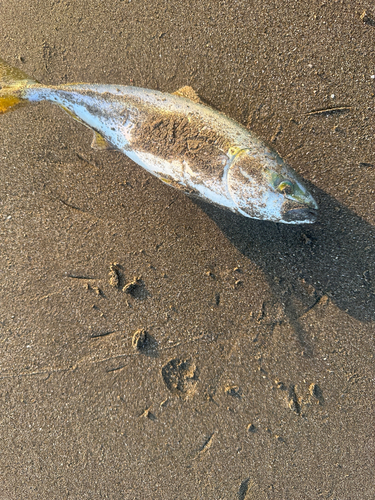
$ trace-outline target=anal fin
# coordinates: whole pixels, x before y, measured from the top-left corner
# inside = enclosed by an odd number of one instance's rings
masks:
[[[111,150],[115,149],[112,145],[105,140],[102,135],[95,131],[93,131],[94,135],[93,134],[93,139],[91,145],[91,146],[94,150],[99,151]]]

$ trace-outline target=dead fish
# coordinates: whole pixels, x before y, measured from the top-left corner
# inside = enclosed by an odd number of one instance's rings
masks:
[[[47,100],[60,106],[74,118],[94,131],[93,147],[97,149],[116,148],[164,182],[190,195],[198,197],[247,217],[291,224],[311,223],[316,220],[318,206],[295,171],[290,168],[278,154],[247,129],[225,115],[203,103],[192,87],[184,87],[173,94],[129,86],[77,84],[46,86],[37,82],[19,70],[0,60],[0,115],[23,104]]]

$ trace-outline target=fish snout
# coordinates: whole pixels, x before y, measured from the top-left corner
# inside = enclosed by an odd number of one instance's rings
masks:
[[[314,206],[309,206],[287,200],[282,207],[282,220],[287,223],[312,223],[316,222],[318,212],[317,205],[314,201]]]

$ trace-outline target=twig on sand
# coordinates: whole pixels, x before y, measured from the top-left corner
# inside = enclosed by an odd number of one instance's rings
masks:
[[[351,106],[340,106],[342,107],[338,107],[322,109],[313,110],[304,114],[307,116],[315,115],[328,114],[340,113],[351,109]]]

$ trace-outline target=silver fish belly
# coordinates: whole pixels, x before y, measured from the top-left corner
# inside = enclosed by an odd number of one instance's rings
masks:
[[[279,155],[243,126],[216,110],[202,103],[192,88],[185,87],[174,94],[163,93],[158,91],[126,86],[77,84],[50,87],[41,85],[6,64],[0,60],[0,85],[3,71],[5,86],[0,92],[0,110],[10,108],[14,99],[33,102],[46,100],[61,106],[76,119],[94,130],[97,140],[101,139],[124,153],[131,159],[164,182],[189,194],[248,217],[292,224],[310,223],[315,221],[318,206],[295,171],[286,164]]]

